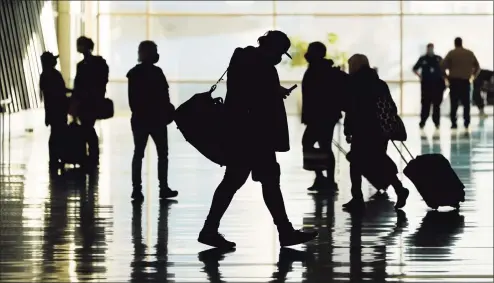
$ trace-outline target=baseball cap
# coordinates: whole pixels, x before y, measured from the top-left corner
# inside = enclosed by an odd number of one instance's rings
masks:
[[[57,59],[59,58],[59,55],[54,55],[53,53],[46,51],[47,52],[43,52],[41,56],[41,60],[44,61],[42,60]]]
[[[292,56],[288,53],[288,49],[290,48],[291,44],[290,40],[287,35],[283,32],[278,30],[270,30],[264,35],[268,38],[275,44],[287,50],[283,53],[292,60]]]

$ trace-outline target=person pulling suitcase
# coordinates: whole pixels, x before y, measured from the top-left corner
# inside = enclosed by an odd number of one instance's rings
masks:
[[[397,111],[386,83],[380,79],[376,71],[372,69],[366,56],[361,54],[355,54],[349,59],[350,87],[350,102],[347,107],[344,125],[344,132],[348,143],[352,144],[350,153],[347,157],[350,162],[350,174],[352,185],[352,200],[342,206],[345,210],[354,211],[360,211],[366,207],[361,189],[362,176],[366,177],[377,189],[385,189],[391,184],[394,188],[398,199],[395,205],[396,210],[404,207],[409,194],[408,189],[404,188],[401,182],[396,175],[398,171],[396,166],[386,153],[388,141],[395,138],[406,139],[406,132],[396,113]],[[393,130],[404,133],[393,137]]]

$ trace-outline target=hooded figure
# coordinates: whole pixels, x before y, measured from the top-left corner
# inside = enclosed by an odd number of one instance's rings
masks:
[[[325,59],[326,53],[326,48],[324,44],[320,42],[312,42],[308,47],[305,58],[309,64],[302,81],[302,123],[306,124],[307,126],[302,139],[302,144],[305,152],[313,148],[317,141],[320,149],[324,150],[328,155],[325,165],[328,177],[324,177],[323,170],[315,170],[316,178],[313,185],[309,190],[316,190],[332,188],[337,190],[337,185],[334,179],[335,161],[334,155],[331,149],[334,129],[340,118],[342,117],[343,103],[347,86],[345,82],[348,78],[348,75],[335,66],[332,60]]]

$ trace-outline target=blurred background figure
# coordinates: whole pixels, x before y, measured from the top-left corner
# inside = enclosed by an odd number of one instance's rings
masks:
[[[320,42],[312,42],[309,46],[305,58],[308,63],[308,67],[303,77],[302,84],[302,122],[307,126],[303,135],[302,144],[304,153],[313,149],[316,142],[319,148],[323,152],[324,160],[320,168],[315,168],[316,177],[313,185],[308,189],[314,191],[324,189],[337,189],[337,185],[334,178],[335,172],[335,158],[331,148],[334,130],[336,125],[341,117],[342,107],[342,99],[346,86],[343,80],[347,78],[347,75],[337,67],[334,66],[334,62],[325,58],[327,49],[324,44]],[[323,169],[328,172],[325,178],[323,174]]]
[[[132,161],[132,183],[133,191],[131,197],[137,201],[141,201],[145,198],[142,192],[142,162],[149,137],[152,138],[156,146],[158,158],[158,175],[160,190],[159,198],[164,199],[178,196],[178,192],[170,189],[168,182],[168,134],[167,125],[172,122],[172,114],[175,109],[170,102],[168,82],[161,68],[155,65],[159,60],[158,46],[152,41],[144,41],[139,44],[138,51],[138,64],[127,73],[129,105],[132,112],[131,125],[134,142],[134,153]]]
[[[448,72],[447,77],[449,82],[451,110],[450,116],[453,130],[457,128],[457,110],[460,104],[463,106],[464,127],[468,129],[470,122],[470,80],[477,77],[480,71],[480,65],[475,55],[471,50],[464,48],[462,38],[458,37],[454,40],[455,48],[449,52],[441,63],[442,70]]]
[[[100,56],[93,55],[94,43],[91,39],[81,35],[77,40],[77,51],[83,55],[83,60],[77,64],[76,75],[74,82],[74,93],[72,99],[77,106],[76,115],[80,120],[88,144],[89,156],[88,164],[90,167],[99,165],[99,139],[94,127],[96,122],[95,111],[95,107],[100,101],[104,99],[106,92],[106,88],[109,78],[109,68],[104,58]]]
[[[440,108],[442,101],[445,88],[445,82],[444,73],[441,69],[440,65],[442,58],[434,53],[434,44],[429,43],[426,50],[426,54],[420,57],[413,67],[413,71],[419,78],[421,82],[421,106],[420,121],[419,125],[422,130],[430,114],[431,104],[433,109],[432,118],[433,122],[438,129],[440,125]]]
[[[484,108],[486,104],[486,99],[488,105],[492,105],[494,96],[494,73],[492,70],[488,70],[482,69],[479,74],[474,80],[473,85],[473,92],[472,97],[474,104],[479,108],[479,114],[480,118],[486,118],[489,116],[485,112]]]
[[[63,136],[64,130],[67,125],[68,101],[67,93],[72,91],[66,87],[65,82],[61,74],[56,68],[58,56],[53,55],[51,52],[44,52],[41,57],[42,72],[40,76],[40,89],[44,98],[45,108],[45,125],[51,127],[51,132],[49,140],[49,163],[50,169],[55,169],[59,167],[60,151],[63,146]]]

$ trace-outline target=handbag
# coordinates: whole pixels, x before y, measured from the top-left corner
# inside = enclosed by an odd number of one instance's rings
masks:
[[[330,162],[330,153],[326,150],[310,147],[312,148],[303,148],[303,169],[309,171],[321,171],[328,170],[328,166]]]
[[[226,143],[224,137],[224,105],[222,97],[213,98],[212,95],[216,88],[218,83],[223,80],[228,68],[216,83],[211,87],[209,91],[195,94],[188,100],[179,106],[174,113],[174,119],[177,127],[187,141],[203,155],[213,162],[222,166],[226,165],[227,161],[227,154],[225,150]]]
[[[104,98],[101,102],[97,103],[95,111],[96,117],[94,117],[98,120],[102,120],[112,118],[114,115],[114,105],[112,100],[108,98]]]
[[[379,124],[381,131],[385,138],[396,141],[407,141],[407,134],[406,129],[402,120],[396,112],[396,106],[394,102],[390,96],[386,95],[379,95],[377,102],[377,111],[376,113]]]

